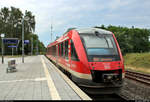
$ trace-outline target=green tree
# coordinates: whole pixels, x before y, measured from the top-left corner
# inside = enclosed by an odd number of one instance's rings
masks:
[[[22,36],[22,20],[23,16],[25,18],[29,18],[24,20],[24,32],[25,30],[24,36],[25,40],[30,40],[31,43],[31,37],[35,38],[34,39],[33,41],[35,47],[36,46],[35,43],[37,42],[41,43],[40,42],[38,38],[38,36],[33,33],[35,30],[35,26],[36,22],[35,21],[35,17],[32,13],[31,11],[28,11],[26,10],[24,15],[21,10],[19,8],[11,7],[10,8],[10,9],[6,7],[0,9],[0,34],[3,33],[4,33],[6,38],[17,38],[21,41],[20,42],[18,46],[18,54],[21,54],[22,53],[21,49],[22,45],[22,40],[21,42]],[[25,52],[27,55],[30,51],[31,53],[31,44],[27,44],[26,46],[25,44]],[[9,54],[11,53],[11,49],[7,47],[7,46],[6,44],[5,49],[6,53],[4,54]],[[44,47],[42,43],[40,46],[43,46]],[[1,43],[0,41],[0,45],[1,47]]]
[[[150,51],[150,43],[148,39],[150,38],[148,38],[150,35],[150,30],[146,29],[135,28],[135,27],[130,28],[118,26],[119,27],[110,25],[107,27],[106,27],[103,25],[100,26],[95,26],[95,28],[99,28],[108,30],[114,33],[116,37],[120,47],[123,54],[135,52],[146,52]]]

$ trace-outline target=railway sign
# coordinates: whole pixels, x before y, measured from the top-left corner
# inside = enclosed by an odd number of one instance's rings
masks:
[[[3,40],[4,44],[17,44],[18,42],[18,38],[4,38]]]
[[[10,48],[16,48],[18,46],[10,45],[12,46],[7,46]]]
[[[29,40],[24,40],[24,44],[28,44],[29,42]]]

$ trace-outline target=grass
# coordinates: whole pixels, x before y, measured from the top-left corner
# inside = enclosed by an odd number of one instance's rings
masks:
[[[123,56],[124,58],[124,63],[125,61],[124,65],[125,63],[125,68],[130,70],[134,70],[134,71],[146,73],[150,74],[150,53],[128,53],[130,54],[125,54],[127,55]]]

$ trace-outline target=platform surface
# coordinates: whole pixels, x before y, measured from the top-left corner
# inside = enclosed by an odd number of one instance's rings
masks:
[[[49,61],[46,57],[42,55],[37,55],[39,56],[31,56],[25,57],[24,62],[25,63],[22,63],[22,59],[21,57],[15,58],[17,66],[16,65],[17,71],[17,72],[10,73],[6,73],[6,69],[8,66],[8,61],[12,59],[13,58],[5,58],[4,63],[3,65],[1,62],[1,57],[0,60],[0,100],[81,100],[81,98],[77,94],[67,83],[49,62]]]

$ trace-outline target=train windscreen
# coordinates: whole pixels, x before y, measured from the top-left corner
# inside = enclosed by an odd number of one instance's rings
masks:
[[[120,58],[118,52],[113,36],[110,34],[80,34],[80,36],[86,50],[86,51],[88,58],[89,61],[115,61],[120,60]]]

